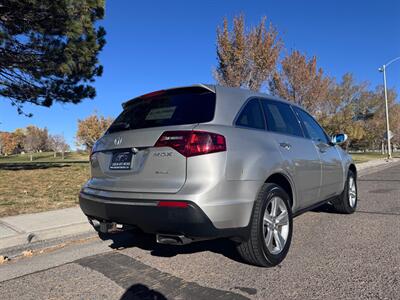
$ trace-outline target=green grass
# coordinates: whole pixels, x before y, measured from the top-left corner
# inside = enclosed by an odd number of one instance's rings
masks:
[[[383,159],[387,158],[387,154],[382,155],[380,152],[369,152],[367,153],[351,153],[351,155],[353,159],[356,163],[360,163],[365,162],[376,159]],[[393,153],[393,157],[400,157],[400,153],[396,152],[397,153]]]
[[[57,155],[55,158],[53,152],[44,152],[40,153],[33,153],[33,162],[62,162],[62,163],[74,161],[88,161],[89,153],[75,152],[71,152],[65,153],[64,161],[62,160],[61,153],[57,153]],[[16,154],[14,155],[4,156],[0,156],[0,163],[13,163],[30,162],[30,154]]]

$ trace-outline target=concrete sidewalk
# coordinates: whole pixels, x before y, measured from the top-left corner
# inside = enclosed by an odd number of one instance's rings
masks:
[[[92,226],[88,223],[87,219],[78,206],[75,207],[38,213],[20,215],[0,218],[0,256],[3,249],[26,244],[33,242],[57,238],[72,235],[77,235],[85,233],[94,232]]]
[[[0,255],[2,255],[2,250],[17,246],[27,246],[32,242],[41,241],[89,233],[95,233],[94,229],[89,224],[86,217],[82,212],[78,206],[75,207],[45,212],[13,216],[0,218]],[[391,166],[400,164],[400,159],[393,159],[391,162],[381,159],[357,164],[358,173],[361,176],[381,170]]]
[[[377,172],[391,166],[396,165],[400,163],[400,158],[393,158],[389,161],[386,159],[378,159],[356,164],[357,170],[359,176],[363,176],[372,173]]]

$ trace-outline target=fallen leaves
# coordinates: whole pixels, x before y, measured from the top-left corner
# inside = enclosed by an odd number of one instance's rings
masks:
[[[0,265],[8,261],[10,259],[6,256],[0,256]]]
[[[22,252],[22,256],[27,257],[31,257],[33,255],[33,251],[31,250],[26,250]]]

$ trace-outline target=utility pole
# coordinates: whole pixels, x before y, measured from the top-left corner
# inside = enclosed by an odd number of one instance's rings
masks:
[[[386,133],[388,153],[388,159],[392,159],[391,139],[390,129],[389,120],[389,112],[387,94],[386,72],[386,68],[391,64],[398,60],[400,60],[400,57],[397,57],[385,64],[380,68],[378,70],[383,73],[384,89],[385,104],[386,124]]]
[[[389,121],[389,114],[388,105],[387,92],[386,73],[386,65],[383,65],[381,69],[382,69],[383,74],[384,88],[385,105],[386,125],[386,135],[387,141],[388,155],[388,159],[392,159],[391,144],[390,128]]]

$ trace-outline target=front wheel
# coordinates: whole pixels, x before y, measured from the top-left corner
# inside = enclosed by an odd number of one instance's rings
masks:
[[[287,254],[291,243],[293,221],[289,197],[285,191],[278,185],[266,182],[263,186],[255,202],[250,227],[250,235],[249,239],[238,246],[238,251],[244,260],[251,264],[264,267],[269,267],[274,266],[283,261]]]
[[[355,212],[358,198],[357,197],[357,187],[356,176],[354,172],[350,170],[348,172],[348,176],[346,181],[344,190],[340,196],[333,203],[333,205],[336,211],[340,213],[346,214],[350,214]]]

